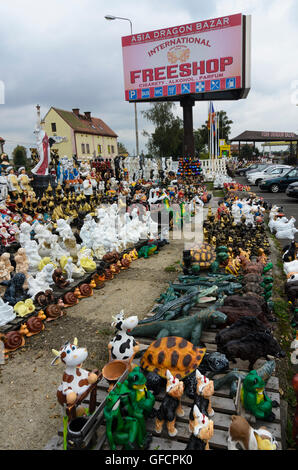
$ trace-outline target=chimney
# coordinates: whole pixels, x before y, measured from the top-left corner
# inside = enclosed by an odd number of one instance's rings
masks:
[[[79,108],[73,108],[72,111],[76,116],[79,116],[79,110],[80,112]]]
[[[89,111],[84,113],[86,117],[90,122],[91,120],[91,112]]]

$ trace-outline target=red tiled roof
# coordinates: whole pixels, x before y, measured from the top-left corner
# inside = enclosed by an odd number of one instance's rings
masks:
[[[53,108],[67,123],[75,132],[85,133],[103,136],[112,137],[118,137],[118,135],[102,120],[98,118],[92,117],[89,120],[85,115],[81,114],[78,115],[71,111],[62,110],[54,107]]]

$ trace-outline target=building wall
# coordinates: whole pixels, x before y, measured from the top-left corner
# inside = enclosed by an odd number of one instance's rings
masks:
[[[42,123],[42,127],[45,131],[49,137],[54,136],[66,137],[67,141],[66,142],[62,142],[58,144],[53,144],[52,149],[58,149],[59,155],[61,157],[65,156],[72,157],[72,155],[76,153],[75,146],[74,148],[73,132],[69,125],[65,122],[55,110],[51,109],[47,115],[46,115],[45,119]],[[53,132],[51,126],[52,122],[56,124],[56,132]]]
[[[117,155],[117,138],[108,137],[104,136],[99,136],[91,134],[84,134],[75,132],[75,136],[78,159],[84,160],[85,159],[91,159],[95,157],[100,156],[103,158],[109,158],[114,159]],[[82,144],[84,145],[85,154],[83,151]],[[89,144],[89,153],[87,147]],[[112,153],[112,145],[114,151]]]
[[[117,146],[117,137],[112,137],[100,136],[92,134],[86,134],[78,132],[74,132],[72,128],[65,122],[55,110],[51,108],[44,120],[42,124],[42,127],[46,132],[49,137],[54,135],[68,138],[67,141],[52,145],[52,149],[58,149],[59,155],[61,158],[65,155],[71,158],[73,154],[77,154],[77,158],[80,160],[89,159],[99,156],[103,158],[114,158],[118,155]],[[56,131],[52,132],[52,123],[56,123]],[[82,144],[84,144],[85,153],[83,153]],[[87,145],[89,145],[89,152],[87,152]]]

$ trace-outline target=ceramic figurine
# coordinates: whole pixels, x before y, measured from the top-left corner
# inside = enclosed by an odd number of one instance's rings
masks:
[[[81,267],[88,273],[90,272],[94,272],[96,269],[96,263],[90,258],[86,256],[83,256],[79,258],[79,259]]]
[[[8,183],[8,191],[10,192],[17,193],[15,194],[21,193],[21,189],[18,183],[18,179],[14,172],[15,171],[11,168],[7,177]]]
[[[17,302],[14,306],[14,311],[17,312],[18,316],[20,316],[22,317],[27,315],[35,311],[35,306],[33,303],[32,299],[26,299],[25,301],[21,301]]]
[[[53,263],[52,259],[51,261],[51,257],[46,257],[42,258],[38,265],[38,270],[41,271],[42,271],[45,266],[49,264],[55,267],[55,268],[57,267],[55,263]]]
[[[40,272],[36,274],[35,279],[33,276],[29,276],[28,279],[28,283],[29,287],[28,292],[31,298],[34,298],[36,294],[42,291],[51,290],[49,282],[47,282],[46,277],[49,281],[49,271],[52,271],[53,267],[52,265],[49,265],[45,270]],[[52,279],[51,284],[54,283]]]
[[[63,431],[64,439],[64,448],[66,441],[67,427],[66,406],[75,405],[76,401],[87,391],[90,386],[98,381],[98,377],[94,372],[89,372],[81,367],[82,363],[87,359],[88,353],[86,348],[79,348],[77,338],[75,338],[73,343],[67,342],[61,347],[59,351],[53,349],[52,351],[56,358],[52,361],[51,365],[55,365],[61,362],[64,364],[65,368],[62,381],[57,390],[57,395],[58,403],[62,406],[64,427]],[[82,405],[76,407],[76,417],[83,416],[86,412],[85,407]]]
[[[225,314],[211,307],[210,309],[203,309],[193,315],[188,316],[175,320],[160,320],[151,322],[137,326],[132,332],[132,334],[142,337],[156,337],[157,339],[168,336],[178,336],[187,339],[195,346],[199,345],[203,330],[211,326],[217,326],[224,325],[227,318]]]
[[[106,423],[106,433],[108,442],[111,450],[116,450],[116,446],[121,445],[125,450],[144,449],[148,448],[149,443],[147,437],[147,433],[137,417],[128,416],[122,413],[121,406],[120,406],[122,394],[122,388],[120,383],[119,386],[114,388],[109,394],[106,400],[104,411],[104,415]]]
[[[196,379],[197,383],[196,387],[196,391],[194,399],[194,404],[191,409],[189,417],[190,421],[189,430],[193,432],[192,424],[194,419],[194,411],[193,413],[194,406],[197,406],[201,413],[202,413],[208,417],[214,416],[214,411],[211,405],[211,398],[214,393],[214,385],[213,381],[209,379],[205,376],[198,371],[200,370],[196,370]]]
[[[39,306],[43,308],[53,303],[54,303],[55,298],[54,300],[53,291],[50,289],[49,289],[45,291],[41,291],[36,294],[34,300],[37,304]]]
[[[224,353],[228,359],[234,362],[236,358],[249,361],[249,370],[252,370],[253,366],[257,359],[264,357],[265,358],[269,355],[279,358],[284,357],[285,353],[281,348],[277,340],[271,335],[269,331],[265,330],[266,331],[259,331],[250,333],[243,337],[229,341],[220,347],[220,352]]]
[[[71,228],[67,221],[63,219],[58,219],[56,223],[57,226],[56,229],[63,240],[64,241],[67,239],[73,239],[75,238]]]
[[[22,191],[26,191],[29,195],[32,193],[32,189],[30,185],[30,182],[31,180],[26,173],[26,171],[24,167],[20,167],[22,168],[19,168],[19,174],[18,179],[20,187]]]
[[[26,337],[30,337],[41,332],[45,328],[42,320],[46,319],[46,316],[42,310],[40,310],[37,316],[30,317],[21,327],[20,330]]]
[[[77,296],[73,293],[75,292],[68,291],[70,292],[66,292],[63,296],[63,301],[64,307],[68,307],[76,305],[79,301]]]
[[[52,279],[57,287],[61,289],[62,289],[66,288],[69,284],[69,283],[63,275],[62,269],[58,268],[59,269],[55,269],[52,274]]]
[[[45,312],[47,318],[46,319],[47,322],[52,321],[65,315],[65,313],[62,309],[60,305],[56,304],[51,304],[46,307]]]
[[[2,285],[6,286],[6,290],[3,297],[3,300],[13,306],[18,302],[22,300],[26,299],[27,295],[24,290],[23,285],[25,281],[25,275],[22,273],[16,273],[12,279],[8,281],[2,281],[1,284]]]
[[[128,360],[132,358],[139,350],[139,343],[136,342],[133,337],[128,335],[127,331],[131,330],[137,326],[138,322],[138,316],[131,316],[125,319],[124,316],[124,311],[122,310],[114,319],[111,326],[116,328],[117,334],[108,345],[109,353],[109,359],[110,361],[115,359]]]
[[[161,434],[163,427],[164,422],[166,422],[168,433],[170,437],[174,437],[177,433],[177,429],[175,428],[176,416],[180,417],[184,416],[184,412],[181,405],[181,398],[183,394],[184,388],[184,384],[171,374],[169,370],[167,370],[166,375],[167,379],[166,394],[159,408],[156,413],[155,428],[155,433]]]
[[[252,428],[248,422],[243,416],[239,416],[233,415],[231,418],[231,422],[228,433],[228,450],[277,450],[277,442],[272,435],[266,428],[262,426],[257,430]]]
[[[279,406],[276,402],[271,400],[264,391],[265,383],[255,370],[251,370],[244,379],[242,383],[241,392],[241,402],[245,410],[250,412],[257,418],[263,420],[272,421],[276,418],[272,410],[272,406]]]
[[[192,434],[186,447],[186,450],[209,450],[209,440],[213,437],[214,429],[214,425],[212,420],[211,420],[199,410],[198,406],[194,405],[192,418],[189,422],[189,426],[192,431]]]
[[[3,261],[0,261],[0,282],[5,281],[6,281],[10,280],[11,276],[9,271],[7,271],[5,264]]]
[[[9,278],[4,280],[10,280],[11,276],[11,272],[15,270],[14,269],[11,264],[10,259],[10,254],[6,252],[0,256],[0,261],[4,263],[5,265],[5,269],[9,274]]]
[[[75,288],[74,294],[80,299],[81,298],[88,297],[93,295],[93,289],[91,285],[87,283],[81,283],[79,287]]]
[[[52,350],[55,358],[50,365],[55,365],[61,362],[65,365],[65,371],[62,382],[58,388],[57,393],[58,402],[62,406],[74,404],[77,399],[87,390],[90,384],[94,384],[98,379],[98,375],[81,368],[80,365],[86,360],[88,353],[86,348],[78,348],[78,343],[76,337],[73,343],[67,342],[60,349],[60,351]]]
[[[20,224],[20,228],[19,241],[22,247],[24,247],[27,242],[30,242],[31,238],[31,229],[32,231],[31,225],[26,222],[24,222]]]
[[[3,301],[2,297],[0,297],[0,326],[4,326],[5,325],[16,318],[16,314],[14,311],[13,307]]]
[[[38,245],[36,241],[32,240],[27,241],[27,239],[25,243],[22,247],[24,247],[29,261],[29,272],[33,273],[37,271],[42,258],[40,256],[38,252]]]
[[[156,372],[162,378],[167,379],[167,369],[179,380],[188,376],[198,368],[206,352],[206,348],[202,348],[194,347],[193,344],[180,337],[174,337],[172,336],[159,339],[150,344],[141,359],[141,368],[147,372]],[[173,356],[177,359],[173,363],[171,359]]]
[[[28,287],[28,276],[29,262],[28,258],[26,254],[26,250],[23,248],[19,248],[14,258],[16,263],[16,267],[15,269],[16,273],[21,272],[25,274],[26,278],[24,285],[24,288],[27,289]]]
[[[5,334],[0,334],[0,338],[4,343],[4,353],[8,353],[14,351],[19,348],[23,347],[25,344],[24,333],[21,331],[12,330]]]

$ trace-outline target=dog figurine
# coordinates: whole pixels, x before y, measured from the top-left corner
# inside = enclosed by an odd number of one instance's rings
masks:
[[[231,423],[229,428],[227,441],[228,445],[228,450],[277,450],[277,443],[272,435],[265,427],[261,427],[257,430],[253,429],[248,422],[244,417],[240,416],[233,415]],[[239,445],[240,449],[238,449],[237,444]]]

